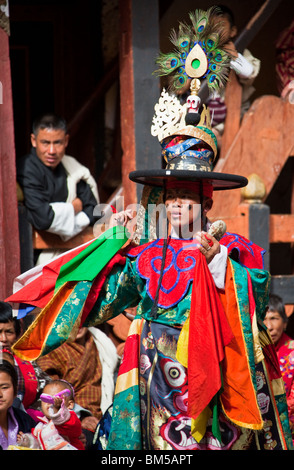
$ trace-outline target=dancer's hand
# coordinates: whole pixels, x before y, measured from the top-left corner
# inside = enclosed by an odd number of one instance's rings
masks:
[[[112,215],[109,222],[109,228],[120,225],[122,226],[126,226],[129,221],[133,219],[133,212],[131,209],[127,209],[127,210],[119,212],[112,214]]]
[[[195,238],[199,243],[199,250],[205,257],[208,265],[210,263],[216,254],[220,253],[220,245],[218,241],[212,236],[206,232],[202,231],[203,232],[197,232]]]

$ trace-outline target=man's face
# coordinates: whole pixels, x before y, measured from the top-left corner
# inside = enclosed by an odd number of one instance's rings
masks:
[[[17,336],[15,330],[14,323],[12,322],[8,322],[6,323],[0,323],[0,347],[6,347],[10,348],[16,341],[17,340]]]
[[[184,189],[167,189],[165,204],[167,212],[167,217],[171,225],[179,235],[185,238],[195,232],[201,230],[201,222],[199,217],[200,211],[200,199],[199,195],[191,191]]]
[[[69,136],[62,130],[56,129],[40,129],[37,135],[31,133],[31,142],[33,147],[35,147],[38,158],[42,161],[44,165],[53,169],[60,163],[65,153],[66,148],[68,144],[68,140]]]

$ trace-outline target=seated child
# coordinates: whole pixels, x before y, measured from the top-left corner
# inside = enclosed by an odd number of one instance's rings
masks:
[[[33,419],[24,411],[13,406],[13,402],[16,396],[18,379],[16,370],[13,364],[6,360],[6,354],[0,352],[0,432],[0,450],[6,450],[17,444],[17,434],[20,432],[28,433],[34,427],[35,423]]]
[[[54,380],[46,385],[40,397],[42,402],[42,411],[45,417],[39,417],[40,421],[32,431],[32,435],[25,435],[20,433],[18,439],[18,444],[23,446],[36,448],[36,441],[38,441],[42,448],[49,450],[58,448],[62,445],[61,441],[56,442],[56,447],[46,443],[46,435],[50,440],[55,431],[70,444],[67,448],[70,449],[84,450],[85,448],[81,440],[82,430],[80,421],[73,409],[74,405],[74,392],[72,386],[65,381],[61,380]],[[47,427],[51,423],[51,429]]]

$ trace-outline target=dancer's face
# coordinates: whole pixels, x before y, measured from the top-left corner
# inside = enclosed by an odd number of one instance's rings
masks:
[[[200,212],[201,214],[200,198],[199,194],[188,189],[183,188],[181,189],[167,189],[165,204],[167,212],[167,217],[169,222],[176,232],[183,238],[187,238],[186,234],[193,234],[201,230],[201,221]],[[204,198],[203,205],[206,213],[211,207],[210,199]]]

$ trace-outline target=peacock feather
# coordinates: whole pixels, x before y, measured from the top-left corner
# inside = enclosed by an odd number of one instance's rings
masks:
[[[188,14],[192,25],[182,22],[179,23],[178,32],[174,29],[171,31],[170,40],[174,47],[174,51],[167,53],[160,53],[156,61],[159,68],[154,72],[161,76],[169,76],[169,91],[179,93],[191,79],[206,79],[210,91],[217,91],[225,85],[229,71],[230,56],[225,49],[225,36],[222,30],[222,23],[216,20],[217,7],[213,7],[206,11],[202,10],[197,10]]]

